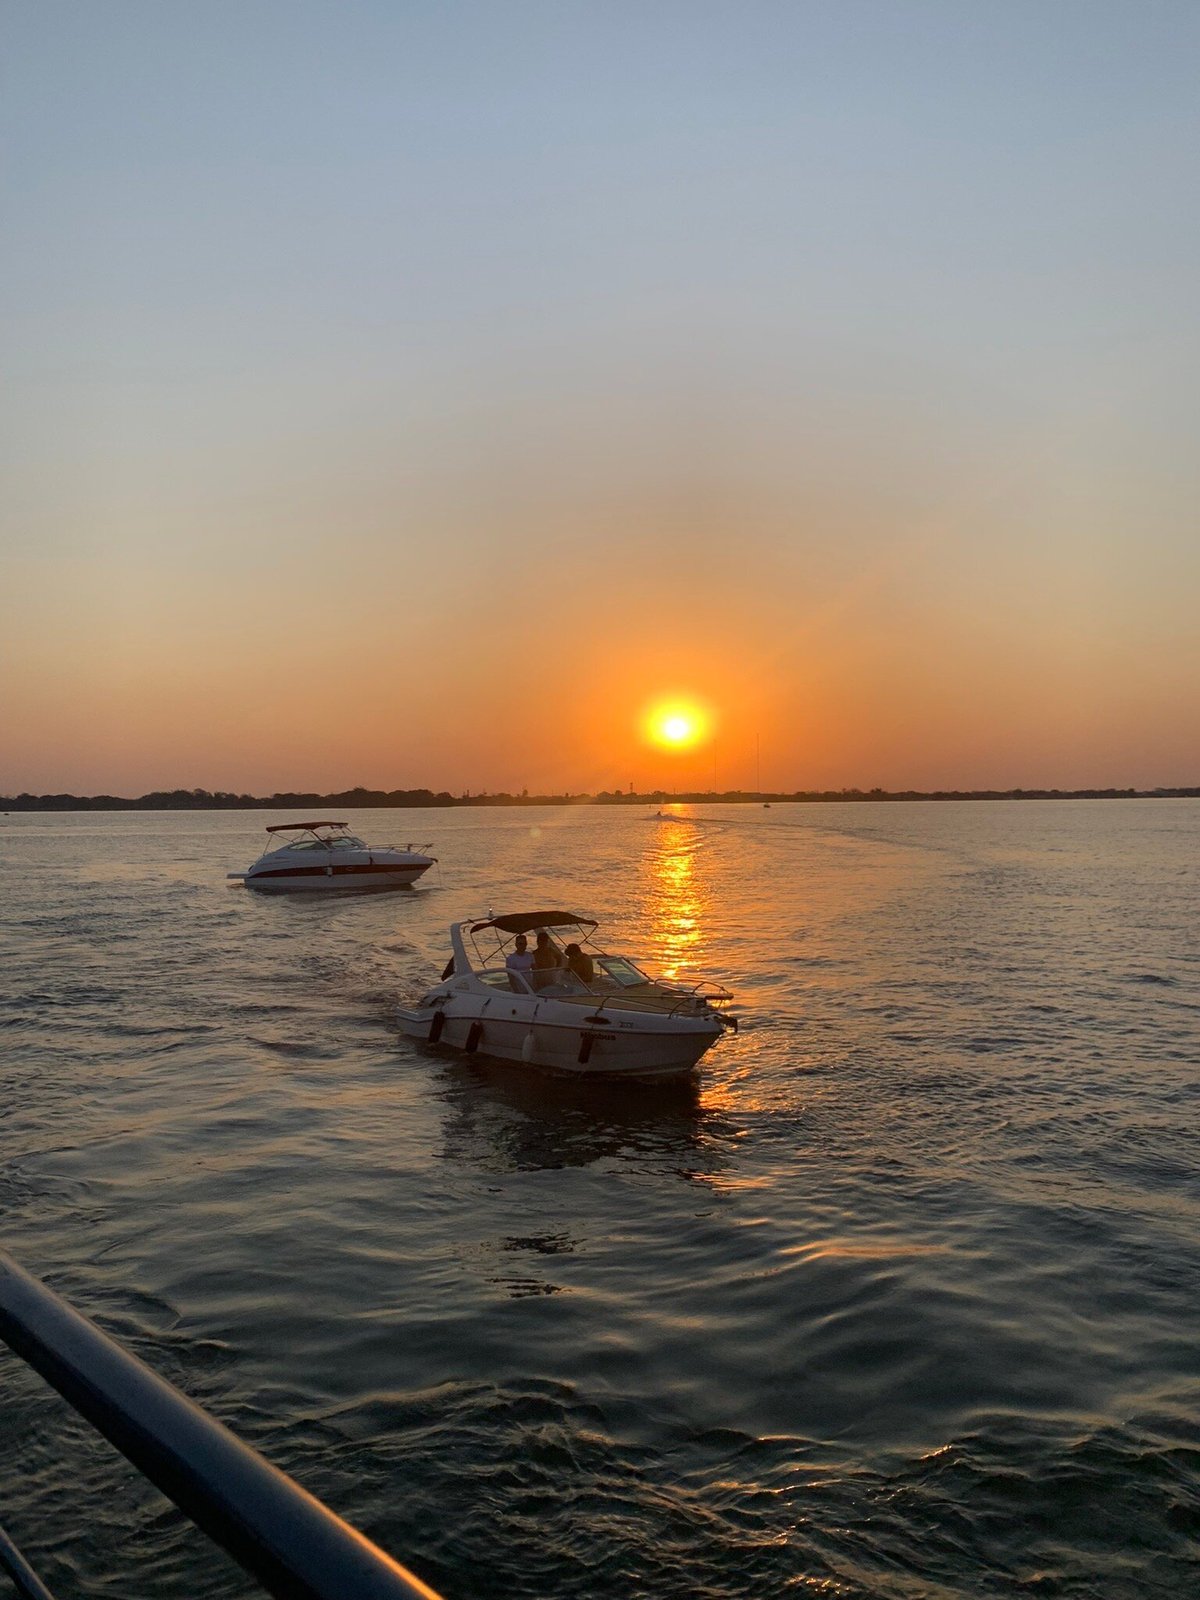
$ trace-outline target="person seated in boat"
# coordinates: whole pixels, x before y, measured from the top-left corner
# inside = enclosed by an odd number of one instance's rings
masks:
[[[526,936],[518,933],[514,942],[514,948],[507,956],[505,964],[507,971],[520,975],[512,983],[512,987],[519,992],[524,992],[524,985],[522,981],[534,965],[534,954],[528,950]]]
[[[532,968],[535,975],[532,980],[533,986],[539,988],[555,981],[553,975],[560,970],[563,964],[560,953],[551,940],[548,931],[541,928],[536,935],[536,947],[532,957]]]
[[[578,943],[572,943],[566,944],[565,951],[566,960],[565,964],[568,970],[584,982],[590,984],[594,976],[594,964],[590,955],[583,951]]]

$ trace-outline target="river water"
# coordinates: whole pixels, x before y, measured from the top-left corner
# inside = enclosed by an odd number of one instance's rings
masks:
[[[679,822],[653,822],[640,809],[466,809],[350,815],[369,842],[431,842],[441,864],[417,889],[385,895],[264,897],[224,881],[258,854],[268,816],[244,813],[13,815],[0,822],[3,892],[0,1243],[452,1600],[511,1597],[1184,1597],[1200,1586],[1200,802],[1131,801],[679,807]],[[443,967],[449,922],[476,913],[561,905],[600,917],[610,940],[659,971],[720,977],[736,991],[744,1025],[710,1052],[694,1090],[555,1081],[530,1069],[442,1055],[401,1038],[392,1011]],[[63,1596],[234,1597],[254,1588],[24,1367],[0,1355],[0,1519]]]

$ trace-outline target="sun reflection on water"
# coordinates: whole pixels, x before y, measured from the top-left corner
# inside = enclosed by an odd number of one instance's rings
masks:
[[[663,978],[674,979],[690,966],[702,943],[701,919],[705,908],[695,873],[694,844],[690,829],[679,828],[680,838],[670,840],[650,858],[651,879],[650,890],[653,939]]]

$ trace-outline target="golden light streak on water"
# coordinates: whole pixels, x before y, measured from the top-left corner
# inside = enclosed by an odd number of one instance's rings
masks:
[[[694,874],[692,829],[685,823],[669,826],[673,837],[657,855],[652,863],[653,933],[656,954],[664,977],[673,979],[692,964],[691,960],[701,942],[701,922],[703,907]]]

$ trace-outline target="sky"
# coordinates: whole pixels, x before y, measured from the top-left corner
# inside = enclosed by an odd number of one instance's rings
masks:
[[[398,788],[587,792],[617,788],[974,788],[1179,785],[1200,783],[1200,539],[1198,535],[1200,10],[1192,0],[867,0],[407,3],[402,0],[12,0],[0,18],[0,792]],[[668,703],[704,712],[705,736],[671,751],[646,738],[646,713]]]

